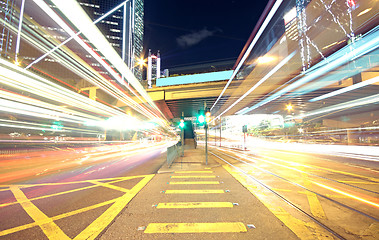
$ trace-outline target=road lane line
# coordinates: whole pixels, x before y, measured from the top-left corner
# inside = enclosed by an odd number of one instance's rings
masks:
[[[213,171],[176,171],[173,173],[179,174],[194,173],[213,173]]]
[[[135,196],[139,191],[156,175],[152,174],[153,175],[147,175],[131,189],[126,193],[122,196],[100,216],[78,235],[73,240],[80,240],[85,239],[87,240],[94,239],[108,226],[125,207]]]
[[[168,194],[206,194],[221,193],[225,193],[225,191],[223,190],[167,190],[163,193]]]
[[[203,184],[205,185],[214,184],[212,185],[220,184],[220,182],[218,181],[185,181],[183,182],[177,181],[175,182],[169,182],[170,185],[199,185]]]
[[[216,176],[171,176],[171,178],[216,178]]]
[[[128,191],[129,193],[129,189],[127,189],[113,185],[108,183],[104,183],[96,181],[92,181],[93,180],[89,181],[89,182],[99,186],[105,187],[115,190],[127,193]]]
[[[15,197],[20,204],[27,213],[36,223],[40,227],[47,237],[49,239],[55,239],[59,240],[70,239],[53,221],[53,220],[46,215],[33,204],[18,187],[12,186],[10,188]]]
[[[216,223],[149,223],[144,233],[213,233],[220,232],[218,233],[227,232],[248,232],[244,224],[240,222],[220,222]]]
[[[156,208],[158,209],[177,208],[233,208],[233,203],[229,202],[174,202],[170,203],[159,203]]]

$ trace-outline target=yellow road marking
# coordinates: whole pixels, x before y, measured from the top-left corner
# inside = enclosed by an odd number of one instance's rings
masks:
[[[17,200],[30,217],[31,217],[42,230],[49,239],[70,239],[53,221],[52,219],[47,216],[34,205],[25,195],[18,187],[12,186],[11,185],[10,189],[14,195]]]
[[[99,187],[99,185],[91,185],[86,187],[74,189],[57,193],[46,195],[45,195],[38,197],[28,199],[31,201],[47,198],[50,197],[57,196],[65,194],[74,192],[88,189],[93,188]],[[8,203],[0,204],[0,207],[10,206],[11,205],[18,204],[18,202],[10,202],[12,203]],[[122,180],[115,180],[107,183],[114,183],[122,181],[124,181],[124,179],[120,179]],[[124,189],[127,190],[129,189]]]
[[[165,193],[168,194],[204,194],[221,193],[225,193],[224,190],[166,190]]]
[[[51,186],[58,185],[75,184],[84,183],[88,183],[94,180],[85,180],[83,181],[66,182],[54,183],[49,183],[31,184],[13,185],[12,184],[8,185],[0,185],[0,187],[5,187],[16,186],[20,188],[26,188],[40,186]],[[121,177],[111,178],[99,179],[95,179],[95,181],[99,181],[99,182],[103,181],[120,180],[128,180],[138,178],[143,178],[146,176],[144,175],[137,175],[139,176]]]
[[[87,240],[91,239],[95,239],[114,219],[125,207],[143,187],[154,177],[154,174],[150,175],[147,175],[138,183],[131,189],[121,197],[110,207],[100,216],[78,235],[73,240],[85,239]]]
[[[171,176],[171,178],[216,178],[216,176]]]
[[[259,187],[251,187],[251,185],[247,183],[245,179],[237,172],[231,169],[231,167],[227,165],[222,166],[236,179],[244,186],[249,190],[251,194],[258,198],[272,213],[290,229],[301,239],[309,240],[318,239],[333,239],[333,236],[324,230],[319,226],[312,222],[306,222],[296,218],[290,214],[282,208],[278,206],[270,205],[270,199],[267,199],[265,193],[261,191]]]
[[[89,181],[89,182],[94,184],[97,185],[105,187],[116,190],[123,192],[128,192],[129,190],[124,188],[113,185],[108,183],[104,183],[96,181]]]
[[[324,218],[326,217],[323,209],[316,194],[309,191],[306,191],[306,194],[310,208],[312,214],[316,217],[320,218]],[[304,184],[306,188],[311,189],[311,183],[308,177],[308,174],[302,173],[303,181],[304,179]]]
[[[172,203],[159,203],[156,208],[160,209],[165,208],[231,208],[233,207],[233,203],[229,202],[174,202]]]
[[[272,188],[272,190],[277,191],[288,192],[292,192],[292,190],[288,189],[284,189]]]
[[[220,184],[220,182],[218,181],[188,181],[182,182],[176,181],[178,182],[169,182],[170,185],[190,185],[195,184],[193,185],[204,184]]]
[[[111,204],[118,200],[120,198],[118,198],[107,201],[87,207],[59,215],[52,217],[51,219],[54,221],[61,219],[81,213],[98,208],[104,206]],[[39,225],[35,222],[33,223],[27,224],[9,229],[5,230],[0,232],[0,236],[4,236],[10,234],[27,229],[38,226]]]
[[[187,173],[213,173],[213,171],[176,171],[173,173],[182,173],[180,174]]]
[[[326,196],[330,198],[342,198],[340,199],[348,198],[347,196],[339,195],[323,194]],[[308,191],[296,191],[299,193],[303,194],[307,194]]]
[[[248,232],[244,224],[240,222],[220,222],[218,223],[150,223],[147,227],[144,233],[202,233],[207,232],[205,233],[226,232]]]

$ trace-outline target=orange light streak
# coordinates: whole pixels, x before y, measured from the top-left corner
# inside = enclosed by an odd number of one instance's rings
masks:
[[[329,190],[340,194],[351,198],[365,203],[373,206],[379,208],[379,203],[379,199],[375,198],[374,199],[378,201],[378,202],[373,202],[368,200],[351,194],[340,190],[317,182],[311,181],[313,183],[321,187]]]

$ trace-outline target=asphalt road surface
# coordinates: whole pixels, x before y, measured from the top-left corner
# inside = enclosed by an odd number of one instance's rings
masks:
[[[89,237],[96,237],[117,215],[148,181],[152,176],[165,162],[165,153],[168,143],[129,143],[125,144],[80,148],[58,148],[48,151],[39,151],[0,156],[0,239],[85,239]]]

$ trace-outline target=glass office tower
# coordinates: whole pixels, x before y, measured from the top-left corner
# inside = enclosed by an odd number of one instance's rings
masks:
[[[128,0],[126,4],[118,9],[112,14],[97,25],[104,35],[124,60],[135,75],[137,79],[142,80],[142,69],[135,67],[138,59],[142,57],[144,25],[143,21],[144,15],[144,0]],[[79,3],[91,18],[95,20],[99,18],[112,9],[124,1],[118,0],[80,0]]]
[[[13,17],[14,11],[14,0],[1,0],[0,3],[0,17],[2,20],[0,24],[0,55],[4,57],[7,57],[10,53],[14,52],[12,48],[13,34],[12,33],[7,26],[7,24],[12,24],[14,19]],[[13,43],[13,47],[14,49],[14,45]]]

